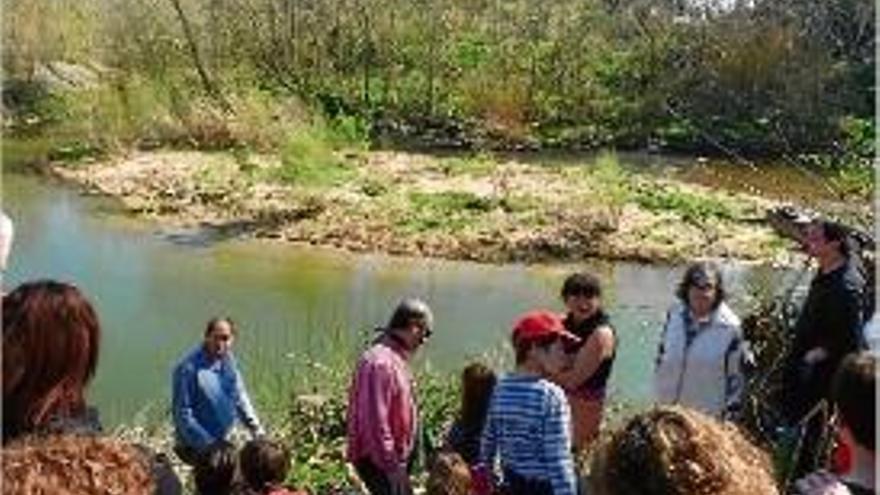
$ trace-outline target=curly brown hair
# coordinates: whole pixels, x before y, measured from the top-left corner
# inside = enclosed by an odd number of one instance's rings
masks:
[[[445,452],[438,455],[433,464],[426,485],[426,495],[469,495],[471,491],[472,480],[469,467],[459,454],[449,452]]]
[[[154,492],[154,483],[150,473],[147,457],[132,446],[111,438],[73,435],[29,437],[5,446],[0,453],[2,460],[2,479],[3,493],[10,495],[107,495],[113,494],[148,495]]]
[[[772,475],[769,456],[755,446],[732,424],[720,422],[699,412],[675,406],[663,406],[638,414],[600,446],[593,460],[591,471],[591,493],[598,495],[774,495],[779,493]]]

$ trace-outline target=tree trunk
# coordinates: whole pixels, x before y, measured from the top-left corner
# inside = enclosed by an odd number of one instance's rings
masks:
[[[180,4],[180,0],[170,0],[177,14],[182,27],[193,62],[200,79],[202,85],[207,94],[213,98],[221,107],[226,113],[234,113],[232,107],[224,97],[219,89],[209,76],[200,56],[199,50],[190,25],[188,20]]]

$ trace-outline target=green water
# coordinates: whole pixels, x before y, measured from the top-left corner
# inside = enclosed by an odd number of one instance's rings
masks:
[[[471,358],[493,348],[505,350],[510,323],[520,312],[537,307],[562,310],[557,291],[565,274],[574,269],[595,270],[607,283],[606,305],[619,332],[620,348],[612,379],[612,395],[633,402],[648,401],[654,351],[665,311],[673,301],[673,290],[682,267],[595,262],[564,266],[489,266],[466,263],[348,254],[287,244],[240,240],[219,240],[204,232],[169,232],[160,225],[123,216],[111,201],[88,197],[48,180],[6,169],[3,178],[3,208],[15,221],[16,237],[4,285],[8,289],[25,280],[48,277],[75,282],[90,297],[98,310],[104,332],[98,374],[90,389],[90,399],[101,409],[105,422],[112,425],[131,418],[144,405],[169,399],[171,370],[176,360],[200,339],[204,322],[213,315],[231,315],[241,327],[236,347],[247,380],[248,367],[282,368],[294,354],[309,355],[327,349],[328,336],[338,332],[356,342],[361,333],[384,322],[399,296],[409,294],[426,297],[436,312],[436,331],[421,360],[441,370],[456,371]],[[735,307],[742,307],[752,287],[773,288],[780,275],[763,269],[729,265],[725,267]],[[356,345],[335,352],[355,352]]]

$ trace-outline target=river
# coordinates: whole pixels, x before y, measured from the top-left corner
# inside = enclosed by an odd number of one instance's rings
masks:
[[[611,380],[613,397],[638,404],[649,400],[651,370],[659,332],[682,267],[592,261],[574,265],[533,266],[517,265],[491,266],[470,263],[351,254],[263,241],[214,239],[206,232],[166,232],[160,225],[123,215],[112,200],[84,196],[67,187],[38,177],[6,169],[3,178],[3,207],[16,224],[15,244],[3,285],[8,289],[27,279],[50,278],[74,282],[91,298],[100,316],[103,331],[102,350],[96,378],[90,389],[90,400],[98,406],[106,423],[111,426],[129,419],[146,405],[162,403],[170,397],[170,372],[176,360],[200,340],[205,321],[213,315],[229,315],[238,322],[240,333],[235,346],[247,380],[249,367],[284,367],[292,352],[304,355],[326,352],[328,337],[336,332],[353,337],[385,321],[399,296],[411,293],[426,298],[436,311],[436,332],[417,363],[452,372],[489,349],[509,353],[506,343],[511,322],[520,312],[537,307],[563,309],[557,293],[565,275],[574,270],[594,270],[606,283],[605,303],[620,336],[619,355]],[[782,275],[764,268],[725,263],[724,268],[734,308],[744,308],[748,293],[777,286]]]

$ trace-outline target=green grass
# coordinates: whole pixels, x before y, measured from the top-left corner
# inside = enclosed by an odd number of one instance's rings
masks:
[[[453,176],[466,175],[474,177],[483,177],[491,175],[498,169],[499,164],[491,154],[482,152],[470,156],[445,158],[439,160],[436,166],[437,169],[447,176]]]
[[[324,131],[317,127],[305,127],[294,132],[290,137],[281,151],[281,157],[282,167],[277,171],[277,176],[281,181],[300,186],[318,188],[330,187],[342,184],[354,178],[356,174],[355,170],[336,155]]]
[[[672,212],[677,214],[685,221],[696,224],[700,224],[712,219],[732,220],[736,214],[735,208],[727,202],[713,197],[699,195],[671,187],[660,187],[655,185],[638,187],[635,194],[635,202],[640,206],[654,212]]]
[[[452,232],[459,231],[468,226],[476,224],[484,214],[494,209],[498,205],[491,199],[481,197],[469,192],[455,191],[433,193],[413,192],[408,195],[410,207],[403,222],[404,229],[410,231],[421,232],[438,230]]]

